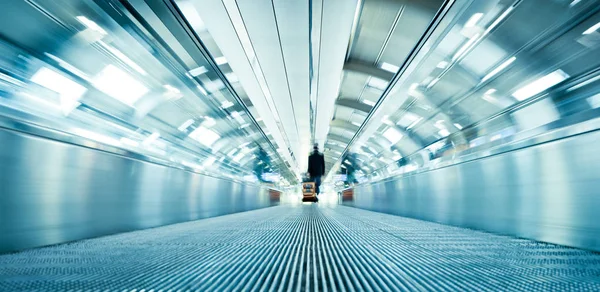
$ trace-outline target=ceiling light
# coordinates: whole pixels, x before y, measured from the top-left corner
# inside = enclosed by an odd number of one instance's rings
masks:
[[[163,88],[166,90],[165,94],[168,98],[173,99],[178,99],[182,97],[184,97],[183,96],[180,90],[173,86],[168,84],[164,85],[163,84]]]
[[[240,161],[245,155],[245,153],[241,152],[239,153],[234,157],[233,158],[234,161],[236,162],[240,162]]]
[[[148,145],[155,141],[160,137],[160,133],[156,132],[154,132],[143,141],[143,145],[147,146]]]
[[[122,144],[126,145],[130,145],[129,146],[135,147],[139,146],[139,143],[136,141],[132,140],[128,138],[123,137],[119,140]]]
[[[424,118],[420,117],[417,119],[408,126],[407,129],[410,129],[417,125],[417,124]]]
[[[483,13],[475,13],[475,14],[471,16],[467,22],[465,23],[464,27],[466,27],[466,28],[475,26],[479,20],[483,17]]]
[[[84,80],[88,82],[90,82],[89,76],[71,64],[67,62],[66,61],[46,52],[44,52],[44,56],[45,55],[58,63],[59,66],[79,77]],[[6,80],[6,78],[2,78],[3,73],[2,75],[0,72],[0,79],[3,79],[11,83],[19,85],[18,80],[14,79],[10,80]],[[7,77],[9,76],[3,75]]]
[[[497,90],[493,88],[488,90],[483,94],[485,95],[489,95],[494,94]]]
[[[216,158],[214,157],[210,157],[206,159],[203,163],[203,165],[204,167],[212,165],[216,160]]]
[[[239,149],[235,148],[231,150],[227,153],[227,156],[232,157],[235,155],[238,150]]]
[[[114,98],[132,107],[135,102],[149,91],[143,84],[112,64],[105,67],[93,80],[93,85],[101,91]]]
[[[569,6],[572,7],[576,5],[580,2],[582,1],[580,0],[573,0],[575,1],[571,2]]]
[[[388,84],[388,81],[379,78],[373,77],[371,77],[368,82],[368,86],[371,87],[382,90],[385,90]]]
[[[517,59],[514,56],[505,61],[500,65],[498,66],[486,75],[485,75],[481,81],[482,82],[484,82],[494,76],[498,73],[503,70],[513,62]]]
[[[443,120],[439,120],[434,123],[434,127],[438,128],[439,129],[446,129],[446,125],[445,127],[444,122]]]
[[[225,86],[222,80],[218,79],[217,80],[213,80],[205,82],[204,83],[204,87],[207,91],[212,93],[215,92],[219,91],[224,88],[225,88]]]
[[[361,125],[361,123],[353,122],[351,122],[352,124],[358,127],[362,126]],[[331,142],[330,144],[335,144]]]
[[[393,126],[395,124],[390,120],[388,115],[384,115],[383,119],[382,117],[382,122],[387,125]]]
[[[454,123],[454,125],[458,130],[462,130],[463,128],[464,127],[457,123]]]
[[[600,22],[596,24],[589,28],[585,31],[584,30],[583,35],[587,35],[592,33],[599,29],[600,27]]]
[[[230,72],[225,74],[226,79],[231,83],[235,83],[239,81],[239,80],[237,76],[234,72]]]
[[[188,127],[194,123],[194,120],[193,119],[189,119],[186,121],[180,126],[178,128],[179,131],[183,131],[187,129]]]
[[[511,95],[519,101],[522,101],[531,97],[563,81],[569,77],[565,72],[559,69],[528,84],[522,87]]]
[[[196,68],[188,71],[190,75],[195,77],[203,74],[209,71],[203,66],[201,66]]]
[[[199,32],[207,30],[203,21],[194,6],[194,3],[191,1],[177,1],[177,5],[184,15],[186,19],[195,31]]]
[[[200,85],[198,85],[197,88],[203,95],[208,96],[208,92]]]
[[[441,61],[441,63],[440,61],[436,67],[442,69],[444,69],[450,64],[446,61]]]
[[[195,140],[208,147],[209,147],[221,137],[217,133],[202,126],[201,126],[199,127],[189,134],[189,137]]]
[[[434,79],[428,84],[427,88],[431,88],[432,87],[439,82],[440,78],[436,78]]]
[[[205,117],[203,123],[202,121],[202,126],[207,127],[207,128],[216,125],[216,121],[213,118],[209,117]]]
[[[232,107],[234,104],[230,101],[225,101],[221,104],[221,108],[224,109],[226,109]]]
[[[579,83],[567,89],[567,92],[569,92],[577,89],[587,85],[596,81],[600,79],[600,75],[598,75],[594,77],[585,81]]]
[[[440,129],[442,130],[438,131],[438,134],[443,137],[445,137],[449,135],[451,133],[446,129]]]
[[[127,65],[139,73],[145,76],[147,75],[147,72],[141,68],[138,64],[133,61],[123,53],[119,50],[107,44],[102,41],[97,42],[114,56],[118,58],[122,61]]]
[[[476,34],[470,38],[456,53],[452,58],[452,61],[455,61],[462,57],[464,53],[466,53],[468,50],[478,38],[479,38],[480,34]]]
[[[397,124],[406,127],[412,123],[420,118],[419,116],[411,112],[406,111],[401,117]]]
[[[87,90],[85,87],[74,81],[46,67],[42,67],[31,77],[31,81],[57,93],[60,97],[61,109],[64,114],[67,115],[80,104],[78,101]]]
[[[399,69],[399,67],[385,62],[383,62],[380,66],[380,68],[386,71],[393,73],[397,73]]]
[[[394,128],[391,127],[387,129],[383,134],[384,137],[393,144],[396,144],[403,136],[399,131]]]
[[[243,124],[245,123],[244,119],[241,116],[239,112],[232,112],[231,115],[231,117],[235,119],[238,123]]]
[[[515,6],[510,6],[488,27],[484,33],[484,35],[486,35],[493,29],[505,18],[511,13]]]
[[[227,59],[223,56],[219,57],[218,57],[214,59],[217,65],[222,65],[227,63]]]
[[[100,134],[86,130],[78,128],[76,128],[72,130],[74,134],[85,138],[99,142],[105,144],[115,146],[119,146],[121,145],[120,141],[110,137]]]
[[[77,16],[76,18],[83,24],[90,29],[99,33],[103,35],[107,35],[107,32],[98,25],[98,24],[84,16]]]
[[[370,106],[374,106],[375,104],[375,102],[368,100],[364,99],[366,100],[362,100],[363,103],[368,105]]]

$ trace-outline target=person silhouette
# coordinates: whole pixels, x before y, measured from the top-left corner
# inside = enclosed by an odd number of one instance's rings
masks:
[[[318,150],[318,144],[314,143],[313,151],[309,157],[308,162],[308,171],[311,181],[315,182],[316,188],[316,194],[318,195],[320,192],[321,178],[325,173],[325,164],[324,157]]]

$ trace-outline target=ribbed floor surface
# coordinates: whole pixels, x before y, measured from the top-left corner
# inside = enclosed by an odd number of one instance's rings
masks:
[[[341,291],[440,290],[457,291],[476,290],[501,291],[520,290],[531,291],[600,290],[600,254],[520,239],[490,234],[340,206],[328,207],[313,205],[282,206],[83,241],[0,256],[0,291],[225,291],[229,290],[286,291]]]

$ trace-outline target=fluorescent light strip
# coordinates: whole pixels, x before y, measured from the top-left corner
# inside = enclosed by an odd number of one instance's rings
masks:
[[[226,109],[232,107],[234,104],[230,101],[225,101],[221,104],[221,108],[224,109]]]
[[[428,84],[427,88],[431,88],[432,87],[439,82],[440,78],[436,78],[434,79]]]
[[[505,18],[506,18],[511,11],[515,9],[512,5],[504,11],[485,31],[483,34],[476,34],[473,36],[471,38],[466,44],[462,46],[459,50],[452,58],[453,62],[461,58],[471,47],[474,43],[476,41],[480,39],[482,39],[493,29]]]
[[[366,100],[362,100],[363,103],[368,105],[373,106],[375,105],[375,102],[370,101],[365,99]]]
[[[204,167],[209,166],[216,162],[216,158],[214,157],[210,157],[204,161],[203,164]]]
[[[156,132],[154,132],[147,138],[143,141],[143,144],[147,146],[148,145],[155,141],[160,137],[160,133]]]
[[[484,77],[481,81],[482,82],[484,82],[494,76],[498,73],[503,70],[517,59],[513,56],[504,62],[500,65],[495,68],[490,72],[486,75]]]
[[[582,33],[583,35],[587,35],[592,33],[596,31],[600,28],[600,22],[597,23]]]
[[[226,58],[223,56],[219,57],[218,57],[214,59],[217,65],[223,65],[227,63],[228,62]]]
[[[90,29],[91,29],[103,35],[107,35],[108,33],[98,25],[98,24],[84,16],[77,16],[76,19],[77,19],[83,24]]]
[[[119,139],[120,143],[134,147],[140,146],[138,145],[140,144],[136,141],[132,140],[128,138],[122,137],[120,140]]]
[[[232,112],[231,115],[231,117],[235,119],[238,123],[242,124],[246,123],[245,122],[240,113],[238,112]]]
[[[99,142],[110,145],[115,146],[119,146],[121,145],[120,141],[113,138],[100,134],[86,130],[78,128],[74,128],[76,129],[73,129],[73,133],[79,136]]]
[[[89,76],[74,66],[58,57],[53,55],[46,52],[43,54],[57,62],[61,67],[81,78],[86,81],[91,82]]]
[[[203,66],[201,66],[199,67],[188,71],[188,72],[190,75],[196,77],[205,73],[209,71]]]
[[[101,91],[126,104],[132,106],[135,102],[149,91],[142,83],[120,69],[109,63],[95,78],[94,76],[93,85]]]
[[[216,125],[216,121],[212,118],[210,117],[206,117],[203,119],[206,119],[202,122],[202,126],[208,127],[212,127],[212,126]]]
[[[469,28],[467,27],[472,27],[476,25],[478,21],[482,18],[484,14],[482,13],[474,13],[465,24],[464,27]]]
[[[382,79],[374,77],[371,77],[368,82],[368,86],[382,90],[385,90],[388,84],[388,82]]]
[[[511,6],[505,10],[492,24],[488,27],[484,33],[484,36],[488,34],[493,29],[504,19],[514,10],[514,6]]]
[[[382,118],[382,122],[387,125],[393,126],[395,124],[390,120],[388,115],[386,115]]]
[[[489,95],[494,94],[497,90],[493,88],[488,90],[483,94],[485,95]]]
[[[136,71],[145,76],[147,75],[147,72],[144,70],[137,64],[119,50],[107,44],[102,41],[98,41],[98,43],[112,54]]]
[[[511,95],[519,101],[522,101],[542,92],[547,89],[563,81],[569,77],[565,72],[559,69],[528,84],[522,87]]]
[[[569,6],[572,7],[576,5],[580,2],[582,1],[580,0],[573,0],[575,1],[571,2]]]
[[[197,88],[203,95],[208,96],[208,92],[200,85],[198,85]]]
[[[387,140],[391,142],[391,144],[395,144],[402,139],[403,135],[397,130],[391,127],[390,126],[383,134],[383,135]]]
[[[481,34],[476,34],[470,38],[457,52],[452,58],[452,61],[455,61],[462,57],[472,45],[473,45],[475,41],[477,41],[480,35]]]
[[[186,121],[179,127],[178,128],[179,131],[183,131],[185,130],[194,123],[194,120],[193,119],[189,119]]]
[[[389,63],[383,62],[380,66],[380,68],[386,71],[393,73],[397,73],[399,69],[399,67]]]
[[[191,133],[190,132],[189,137],[195,140],[208,147],[209,147],[221,137],[217,133],[202,126],[200,126]]]
[[[407,129],[411,129],[412,128],[420,122],[420,121],[424,118],[420,117],[417,119],[407,127]]]
[[[585,86],[598,80],[600,80],[600,75],[599,75],[592,78],[577,84],[571,87],[566,90],[568,92],[573,91],[580,88]]]

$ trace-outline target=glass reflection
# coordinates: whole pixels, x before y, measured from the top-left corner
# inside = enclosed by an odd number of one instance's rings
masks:
[[[197,52],[184,47],[180,42],[190,41],[165,31],[155,32],[159,19],[148,17],[148,24],[141,23],[128,12],[129,7],[88,0],[66,1],[14,1],[0,12],[4,22],[11,24],[0,26],[0,109],[2,115],[26,124],[34,124],[97,143],[85,145],[111,151],[124,150],[146,156],[163,163],[213,175],[225,175],[238,180],[257,181],[267,172],[285,177],[274,183],[283,184],[293,180],[274,148],[255,124],[245,106],[238,101],[225,83],[238,83],[237,76],[231,72],[223,76],[204,58]],[[246,142],[246,146],[233,157],[227,157],[228,152]],[[227,60],[221,57],[214,60],[217,66],[227,67]],[[260,172],[253,162],[258,156],[263,165]],[[164,39],[171,36],[169,44]],[[45,27],[42,34],[38,28]],[[142,9],[138,13],[148,12]]]

